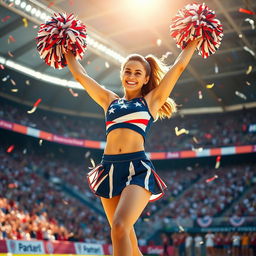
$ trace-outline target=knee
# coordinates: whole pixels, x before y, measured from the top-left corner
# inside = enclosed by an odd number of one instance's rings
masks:
[[[118,239],[119,237],[119,239],[126,235],[129,235],[130,231],[129,227],[127,227],[126,223],[125,225],[125,221],[121,218],[116,218],[113,220],[111,232],[112,237]]]

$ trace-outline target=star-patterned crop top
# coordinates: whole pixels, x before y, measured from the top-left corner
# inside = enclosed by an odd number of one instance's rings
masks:
[[[149,110],[146,100],[142,97],[140,98],[135,98],[130,100],[126,100],[121,98],[114,100],[109,106],[106,112],[106,117],[105,115],[106,123],[106,132],[107,136],[112,130],[119,128],[127,128],[135,131],[142,135],[145,141],[146,134],[154,120],[154,119]]]

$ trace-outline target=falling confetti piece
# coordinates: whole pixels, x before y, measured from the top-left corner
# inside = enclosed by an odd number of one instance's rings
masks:
[[[12,85],[16,86],[16,82],[12,79],[10,79],[10,80],[12,84]]]
[[[36,29],[39,27],[36,25],[34,25],[33,28]]]
[[[95,164],[95,161],[91,158],[90,157],[90,162],[91,162],[93,169],[96,165]]]
[[[85,158],[88,158],[90,156],[91,152],[89,151],[88,150],[85,154]]]
[[[211,182],[218,178],[218,175],[214,175],[213,177],[206,180],[206,184],[207,183]]]
[[[216,160],[215,169],[218,169],[220,166],[221,156],[217,156]]]
[[[255,29],[254,20],[247,18],[246,17],[245,21],[250,23],[251,26],[253,30]]]
[[[9,185],[8,183],[8,188],[13,189],[18,187],[19,186],[15,183],[10,183]]]
[[[29,114],[31,114],[35,112],[38,106],[42,100],[40,97],[34,104],[32,109],[26,112]]]
[[[186,230],[180,225],[178,225],[179,231],[180,232],[184,232]]]
[[[209,89],[213,88],[215,84],[213,83],[212,84],[208,84],[207,83],[206,88]]]
[[[23,149],[23,154],[26,154],[27,153],[27,149],[25,149],[27,148]]]
[[[222,98],[220,98],[216,99],[220,102],[222,102]]]
[[[246,46],[244,46],[243,49],[248,52],[253,56],[255,56],[255,55],[254,51],[249,48]]]
[[[11,42],[16,42],[15,38],[11,35],[8,37],[8,44]]]
[[[247,75],[251,73],[252,69],[252,66],[250,65],[247,70],[246,73]]]
[[[247,99],[246,95],[245,95],[242,93],[238,91],[235,91],[235,94],[239,97],[245,100]]]
[[[63,204],[68,205],[69,204],[68,201],[64,200],[63,199]]]
[[[11,77],[8,75],[6,77],[2,78],[2,81],[5,82]]]
[[[26,85],[30,85],[30,81],[28,80],[25,81]]]
[[[175,127],[175,132],[176,136],[181,136],[179,135],[186,133],[184,134],[189,134],[189,131],[183,128],[180,130],[179,131],[178,127]]]
[[[39,145],[42,146],[43,140],[41,138],[39,141]]]
[[[0,65],[0,69],[3,70],[6,68],[1,64]]]
[[[15,4],[13,2],[8,5],[10,7],[11,7]]]
[[[249,86],[252,84],[248,81],[246,81],[246,84]]]
[[[248,14],[253,15],[256,13],[254,12],[243,8],[239,8],[239,12],[245,13]]]
[[[111,67],[110,66],[108,62],[105,62],[105,67],[107,68]]]
[[[199,142],[196,137],[192,136],[194,137],[192,138],[194,142],[198,144]]]
[[[219,73],[219,68],[217,64],[215,62],[215,69],[214,67],[215,71],[215,74]]]
[[[173,54],[171,53],[173,52],[167,51],[166,53],[161,56],[160,60],[163,61],[166,59],[167,59],[168,56]]]
[[[198,96],[200,100],[203,98],[202,92],[200,91],[198,91]]]
[[[14,145],[10,145],[12,146],[9,146],[6,152],[9,153],[10,153],[14,150],[15,146]]]
[[[18,92],[18,89],[11,89],[12,92]]]
[[[243,38],[243,35],[241,34],[239,34],[239,38]]]
[[[11,18],[11,16],[7,16],[1,19],[2,22],[6,22],[7,20]]]
[[[28,27],[28,22],[26,18],[24,18],[22,19],[24,27]]]
[[[72,88],[69,88],[69,92],[71,93],[73,97],[78,97],[79,95],[79,94],[74,92]]]
[[[200,241],[199,244],[204,244],[204,242],[202,241]]]
[[[8,50],[8,54],[10,57],[14,57],[13,53],[9,51]]]
[[[161,39],[157,39],[156,44],[158,45],[156,46],[161,46],[162,42],[162,40]]]

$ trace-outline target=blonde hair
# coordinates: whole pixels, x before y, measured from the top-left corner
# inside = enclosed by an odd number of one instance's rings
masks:
[[[143,97],[149,93],[151,91],[158,86],[163,77],[166,72],[164,70],[164,64],[154,56],[152,55],[148,55],[144,58],[142,55],[136,54],[132,54],[127,57],[125,61],[122,65],[121,70],[123,70],[128,61],[139,61],[144,67],[146,71],[146,76],[149,76],[149,80],[147,84],[146,84],[142,87],[141,92]],[[172,114],[176,112],[177,112],[177,106],[174,100],[169,97],[167,99],[160,109],[158,110],[156,119],[160,118],[161,119],[167,118],[171,118]]]

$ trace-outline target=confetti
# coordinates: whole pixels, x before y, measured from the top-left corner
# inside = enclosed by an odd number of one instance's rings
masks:
[[[222,98],[220,98],[216,99],[220,102],[222,102]]]
[[[189,131],[183,128],[180,130],[179,131],[178,127],[175,127],[175,132],[176,136],[181,136],[179,135],[186,133],[184,134],[189,134]]]
[[[215,69],[214,67],[215,71],[215,74],[219,73],[219,68],[217,64],[215,62]]]
[[[11,18],[11,16],[7,16],[1,19],[2,22],[6,22],[7,20]]]
[[[22,19],[24,27],[28,27],[28,22],[26,18],[24,18]]]
[[[246,84],[249,86],[252,84],[248,81],[246,81]]]
[[[36,25],[34,25],[33,28],[36,29],[39,27]]]
[[[173,54],[171,53],[173,52],[167,51],[166,53],[161,56],[160,60],[163,61],[166,59],[167,59],[168,56]]]
[[[242,93],[238,91],[235,91],[235,94],[239,97],[245,100],[247,99],[246,95],[245,95]]]
[[[237,35],[240,37],[238,38],[243,38],[243,35],[241,34]]]
[[[15,38],[11,35],[8,37],[8,44],[11,42],[16,42]]]
[[[11,89],[12,92],[18,92],[18,89]]]
[[[3,70],[6,68],[1,64],[0,65],[0,69]]]
[[[74,92],[72,88],[69,88],[69,92],[71,93],[73,97],[78,97],[79,95],[79,94]]]
[[[8,51],[8,55],[11,57],[14,57],[13,53],[10,51]]]
[[[213,83],[212,84],[208,84],[207,83],[206,88],[209,89],[213,88],[215,84]]]
[[[243,8],[239,8],[239,12],[245,13],[248,14],[253,15],[256,13],[249,10]]]
[[[28,80],[25,81],[26,85],[30,85],[30,81]]]
[[[110,66],[108,62],[105,62],[105,67],[107,68],[111,67]]]
[[[248,52],[253,56],[255,56],[255,55],[254,51],[249,48],[246,46],[244,46],[243,49]]]
[[[251,26],[253,30],[255,29],[254,20],[247,18],[246,17],[245,21],[250,23]]]
[[[216,160],[215,169],[217,169],[221,166],[220,165],[221,156],[217,156]]]
[[[8,5],[10,7],[11,7],[15,4],[13,2]]]
[[[42,100],[40,97],[34,104],[32,109],[26,112],[29,114],[31,114],[35,112],[38,106]]]
[[[12,85],[16,86],[16,82],[12,79],[10,79],[10,80],[12,84]]]
[[[194,137],[192,138],[194,142],[198,144],[199,142],[196,137],[192,136]]]
[[[95,164],[95,161],[91,158],[90,157],[90,162],[91,162],[93,169],[96,165]]]
[[[214,176],[206,180],[206,184],[207,183],[211,182],[218,178],[218,175],[214,175]]]
[[[202,92],[200,91],[198,91],[198,96],[200,100],[203,98]]]
[[[246,73],[247,75],[251,73],[252,69],[252,66],[250,65],[247,70]]]
[[[90,156],[91,152],[89,151],[88,150],[85,154],[85,158],[88,158]]]
[[[39,145],[42,146],[43,140],[41,138],[39,141]]]
[[[63,199],[63,204],[68,205],[69,204],[68,201],[67,201]]]
[[[186,166],[188,167],[186,168],[188,171],[192,171],[194,169],[190,166]]]
[[[6,77],[2,78],[2,81],[5,82],[11,77],[8,75]]]
[[[24,151],[21,153],[26,154],[27,153],[27,149],[26,148],[22,150]]]
[[[9,146],[6,152],[9,153],[10,153],[14,150],[15,146],[14,145],[10,145],[12,146]]]
[[[18,187],[19,186],[15,183],[10,183],[9,185],[8,183],[8,188],[13,189]]]
[[[156,46],[161,46],[162,42],[162,40],[161,39],[157,39],[156,44],[158,45]]]
[[[178,224],[179,232],[184,232],[185,230],[182,226]]]

